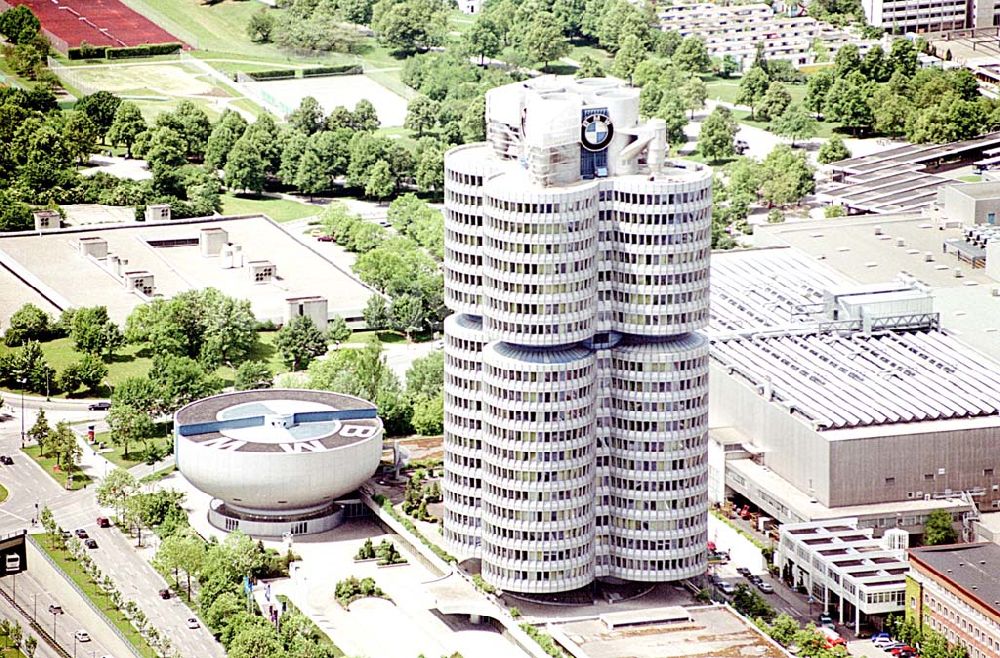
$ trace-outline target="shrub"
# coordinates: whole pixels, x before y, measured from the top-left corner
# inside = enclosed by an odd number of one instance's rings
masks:
[[[182,44],[174,42],[173,43],[151,44],[136,46],[113,48],[105,48],[105,55],[107,59],[116,59],[146,57],[159,55],[172,54],[181,50]]]
[[[844,216],[847,213],[842,205],[832,205],[824,207],[824,218],[835,218]]]
[[[304,68],[301,72],[303,77],[333,76],[338,75],[358,75],[363,73],[363,66],[354,64],[350,65],[327,66]]]
[[[521,623],[520,628],[528,635],[542,648],[545,653],[554,658],[564,658],[565,654],[559,647],[551,636],[539,630],[535,627],[528,623]]]
[[[287,79],[295,78],[297,71],[294,69],[277,69],[279,70],[256,71],[244,73],[246,76],[256,81],[268,80]]]

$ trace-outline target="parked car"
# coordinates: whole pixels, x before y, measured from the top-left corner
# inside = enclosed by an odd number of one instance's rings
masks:
[[[755,574],[751,574],[748,579],[751,583],[758,586],[763,582],[763,578],[759,575]]]
[[[832,628],[834,627],[834,623],[831,615],[826,613],[822,613],[819,617],[819,621],[821,626]]]
[[[762,592],[768,594],[774,593],[774,587],[769,583],[762,580],[755,583],[758,589]]]
[[[334,241],[332,236],[328,235],[319,235],[315,238],[320,242],[332,242]]]
[[[718,584],[718,588],[725,594],[730,595],[734,594],[736,591],[736,586],[731,583],[723,581]]]
[[[84,545],[89,549],[97,549],[98,547],[98,543],[93,539],[88,539],[84,541]]]
[[[1,463],[5,465],[11,465],[14,463],[12,458],[10,456],[6,455],[0,455],[0,463]]]
[[[87,631],[81,629],[74,633],[74,637],[77,641],[82,642],[89,642],[91,638],[90,637]]]
[[[111,525],[110,520],[106,517],[97,517],[96,521],[98,528],[109,528]]]
[[[61,605],[55,604],[50,604],[48,608],[49,613],[54,615],[59,614],[63,614],[63,610]]]
[[[78,538],[83,539],[87,539],[89,536],[86,530],[81,528],[79,528],[74,531],[74,533]]]
[[[108,411],[111,407],[111,403],[106,401],[102,401],[93,403],[88,406],[88,411]]]
[[[870,639],[873,643],[880,640],[891,640],[890,634],[886,632],[877,632],[872,635]]]
[[[890,637],[882,637],[873,641],[873,645],[877,648],[884,649],[902,644],[903,643],[898,642]]]
[[[161,599],[169,599],[171,596],[170,590],[165,588],[164,589],[160,589],[158,593]]]
[[[738,574],[746,578],[748,578],[752,575],[749,569],[744,567],[738,567],[736,570]]]
[[[187,627],[190,629],[195,629],[200,628],[200,624],[197,618],[192,617],[187,619]]]
[[[915,653],[916,649],[908,645],[904,645],[890,649],[890,653],[894,656],[898,656],[902,653]]]

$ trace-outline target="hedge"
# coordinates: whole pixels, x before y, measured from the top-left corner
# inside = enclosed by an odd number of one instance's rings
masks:
[[[117,59],[139,57],[146,57],[158,55],[173,54],[182,49],[182,43],[172,42],[174,43],[149,44],[137,46],[114,48],[106,48],[106,59]]]
[[[302,69],[302,77],[336,76],[337,75],[357,75],[363,73],[363,67],[357,63],[352,65],[346,65],[315,67]]]
[[[91,59],[102,59],[106,58],[107,46],[93,46],[82,42],[79,47],[68,49],[67,54],[68,59],[72,60]]]
[[[282,70],[273,70],[248,72],[243,74],[252,79],[258,81],[265,80],[296,78],[296,69],[284,69]]]
[[[427,539],[409,519],[399,513],[393,506],[390,500],[380,494],[374,494],[371,499],[414,535],[428,548],[438,557],[447,563],[452,563],[457,564],[458,560],[446,551]]]
[[[521,623],[520,628],[536,642],[542,649],[545,653],[554,658],[564,658],[566,654],[562,650],[551,636],[528,623]]]

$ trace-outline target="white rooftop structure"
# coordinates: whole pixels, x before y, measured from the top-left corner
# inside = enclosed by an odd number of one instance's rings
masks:
[[[861,615],[886,615],[903,609],[907,573],[909,569],[905,549],[887,547],[887,542],[874,538],[871,528],[859,528],[856,517],[813,522],[782,525],[779,531],[779,543],[775,555],[775,563],[784,574],[790,573],[794,583],[804,585],[821,605],[822,609],[831,613],[835,610],[841,624],[845,623],[845,615],[852,611],[855,631],[859,631]]]

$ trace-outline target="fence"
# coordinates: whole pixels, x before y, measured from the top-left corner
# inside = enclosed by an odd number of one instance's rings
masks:
[[[99,89],[83,81],[80,75],[70,67],[64,65],[50,56],[47,56],[47,66],[59,79],[65,86],[77,91],[82,95],[87,95],[95,93]]]
[[[261,85],[250,82],[241,81],[238,76],[236,81],[226,75],[199,58],[193,56],[186,52],[182,52],[180,56],[181,61],[192,65],[220,82],[224,85],[233,88],[242,95],[258,103],[268,111],[283,119],[294,110],[285,103],[275,98],[269,93],[265,91]]]
[[[33,544],[38,551],[45,559],[66,581],[82,598],[95,613],[107,624],[108,628],[114,632],[123,643],[131,652],[134,658],[144,658],[130,641],[114,623],[69,576],[55,561],[33,536],[28,535],[27,540]]]

